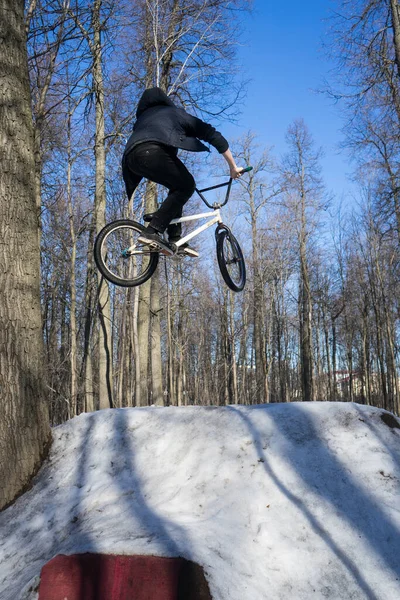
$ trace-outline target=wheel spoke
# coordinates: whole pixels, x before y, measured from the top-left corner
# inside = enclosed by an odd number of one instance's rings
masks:
[[[95,244],[95,255],[97,266],[105,277],[114,284],[125,286],[139,285],[148,279],[154,271],[158,262],[158,257],[146,246],[137,241],[142,232],[143,227],[133,221],[125,220],[119,220],[107,225],[99,234]]]
[[[238,265],[239,259],[235,255],[235,251],[230,240],[229,236],[226,236],[224,242],[224,253],[226,257],[226,265],[234,267],[229,270],[229,274],[233,282],[237,285],[238,282],[240,282],[240,270],[237,265]]]

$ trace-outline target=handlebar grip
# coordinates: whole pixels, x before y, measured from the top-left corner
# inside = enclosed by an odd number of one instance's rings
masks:
[[[241,173],[245,173],[250,171],[254,169],[252,168],[254,167],[251,166],[247,167],[243,169],[242,169]]]

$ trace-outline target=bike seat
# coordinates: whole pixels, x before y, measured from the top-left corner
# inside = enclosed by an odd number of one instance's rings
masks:
[[[150,222],[155,214],[155,212],[151,213],[148,213],[143,215],[143,220],[146,222]]]

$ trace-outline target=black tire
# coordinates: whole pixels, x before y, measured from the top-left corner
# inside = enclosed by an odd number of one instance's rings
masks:
[[[118,286],[129,287],[141,285],[151,277],[158,265],[159,253],[150,250],[148,246],[138,243],[137,239],[146,227],[136,222],[128,219],[121,219],[109,223],[98,233],[94,246],[94,256],[97,267],[103,276],[110,282]],[[132,253],[127,252],[132,249]]]
[[[218,231],[216,236],[217,256],[218,264],[223,278],[228,287],[235,292],[239,292],[243,290],[246,282],[246,273],[244,257],[238,241],[233,234],[227,227]]]

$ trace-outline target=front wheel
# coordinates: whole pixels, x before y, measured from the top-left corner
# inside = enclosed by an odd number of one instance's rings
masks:
[[[218,231],[216,236],[217,256],[218,264],[223,278],[228,287],[235,292],[239,292],[243,290],[246,282],[246,276],[245,263],[242,251],[238,242],[234,235],[227,227]]]
[[[138,238],[145,229],[143,225],[128,219],[120,219],[107,224],[98,234],[94,245],[94,256],[97,267],[103,276],[113,284],[125,287],[131,287],[141,285],[151,277],[157,267],[159,258],[158,252],[151,251],[149,247],[138,242]]]

